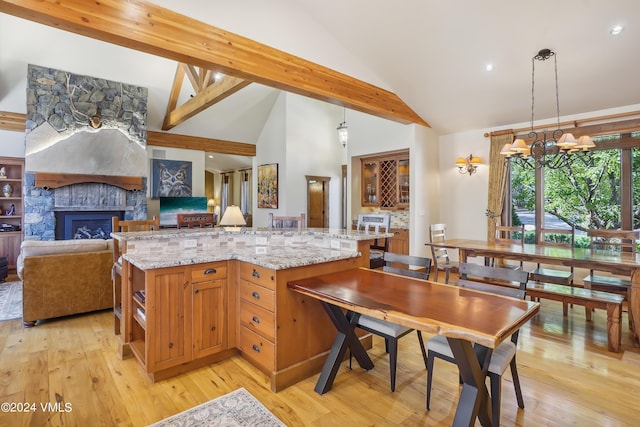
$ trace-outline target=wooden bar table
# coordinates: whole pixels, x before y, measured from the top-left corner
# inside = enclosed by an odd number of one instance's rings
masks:
[[[485,427],[491,425],[491,398],[484,383],[492,350],[510,336],[538,312],[540,304],[492,294],[363,268],[358,268],[289,282],[288,286],[291,290],[319,301],[335,325],[338,333],[315,388],[316,393],[323,394],[329,391],[347,349],[351,351],[362,368],[371,369],[374,365],[364,349],[356,338],[354,330],[360,315],[364,314],[420,330],[446,336],[454,354],[463,382],[453,426],[473,426],[477,417]]]
[[[613,251],[593,250],[586,248],[572,248],[554,247],[534,244],[510,245],[503,245],[482,240],[460,239],[451,239],[441,243],[427,243],[426,245],[445,247],[459,250],[459,258],[461,262],[466,262],[467,258],[476,256],[504,258],[514,260],[536,263],[563,265],[577,268],[601,270],[620,275],[631,276],[632,286],[629,295],[629,314],[631,321],[634,346],[639,347],[640,315],[640,254]]]

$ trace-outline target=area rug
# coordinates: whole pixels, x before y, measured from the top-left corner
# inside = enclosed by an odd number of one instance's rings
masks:
[[[214,426],[227,427],[244,426],[267,427],[271,426],[286,427],[281,421],[244,388],[240,388],[232,392],[160,421],[151,425],[150,427],[210,427]]]
[[[22,281],[12,282],[0,283],[0,321],[18,319],[22,318]]]

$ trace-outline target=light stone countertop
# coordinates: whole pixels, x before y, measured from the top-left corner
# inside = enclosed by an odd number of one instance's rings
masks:
[[[282,229],[244,228],[238,231],[226,231],[220,228],[208,229],[164,229],[152,231],[121,233],[112,233],[112,237],[120,241],[127,241],[128,251],[122,256],[133,265],[143,270],[230,260],[241,260],[275,270],[291,268],[359,257],[358,241],[379,238],[392,237],[393,233],[367,233],[341,229],[306,229],[302,230]]]
[[[298,267],[339,260],[360,257],[360,252],[338,250],[316,247],[297,248],[292,246],[247,246],[242,248],[235,247],[230,251],[197,248],[184,250],[171,254],[164,254],[160,256],[151,254],[130,256],[126,254],[123,257],[137,267],[144,270],[176,266],[181,265],[187,265],[229,260],[239,260],[276,270]]]

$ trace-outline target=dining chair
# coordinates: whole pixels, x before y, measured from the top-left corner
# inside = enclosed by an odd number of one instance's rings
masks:
[[[118,336],[121,332],[120,324],[121,320],[122,298],[122,254],[127,250],[117,239],[113,239],[113,260],[112,273],[114,306],[114,316],[115,320],[114,327],[114,334]],[[114,216],[112,219],[112,232],[123,232],[146,231],[157,230],[160,228],[159,217],[153,215],[152,219],[140,220],[122,220]]]
[[[393,393],[395,390],[397,364],[398,340],[413,331],[413,329],[383,320],[365,315],[360,315],[358,322],[357,327],[384,338],[386,351],[389,355],[390,379],[390,388]],[[385,252],[383,271],[390,273],[421,279],[428,280],[430,274],[431,260],[430,258]],[[427,365],[427,356],[421,331],[417,330],[417,334],[425,365],[425,369]],[[349,367],[351,368],[351,354]],[[411,268],[418,267],[418,269]]]
[[[591,249],[595,251],[605,251],[619,253],[626,252],[632,254],[636,254],[637,250],[637,242],[640,238],[640,230],[622,230],[600,229],[592,229],[587,231],[590,242]],[[605,276],[596,274],[594,269],[590,269],[589,275],[583,279],[585,288],[601,291],[610,292],[622,295],[628,302],[631,286],[631,277],[622,277],[618,275]]]
[[[571,225],[571,229],[540,228],[539,239],[536,245],[551,247],[559,247],[572,249],[574,247],[575,231],[575,227]],[[551,269],[546,267],[542,267],[538,262],[536,268],[530,272],[530,280],[542,283],[547,283],[558,284],[568,286],[573,286],[574,269],[572,265],[569,270]],[[563,301],[563,315],[567,317],[568,311],[568,304]]]
[[[356,229],[359,232],[367,233],[372,232],[377,233],[390,231],[390,214],[359,214]],[[385,265],[383,255],[388,251],[389,245],[389,238],[383,238],[379,239],[377,237],[370,246],[370,252],[369,256],[371,269],[380,268]]]
[[[460,263],[458,286],[502,295],[521,299],[525,298],[529,273],[523,270],[517,270],[466,263]],[[524,404],[517,370],[516,357],[517,342],[519,331],[512,333],[511,340],[506,340],[499,344],[492,352],[488,370],[490,381],[492,404],[492,417],[494,426],[499,426],[500,414],[501,379],[504,372],[510,366],[517,401],[520,408],[524,408]],[[426,407],[429,411],[434,363],[435,357],[454,363],[455,359],[448,343],[447,338],[441,335],[436,335],[427,340],[427,388]]]
[[[449,256],[448,249],[443,247],[437,247],[431,246],[432,259],[435,276],[434,281],[438,282],[439,271],[445,271],[445,283],[449,283],[450,272],[458,272],[458,261],[452,261]],[[446,224],[442,223],[430,224],[430,234],[429,232],[430,243],[444,243],[446,239]]]
[[[276,216],[275,217],[273,213],[269,213],[268,218],[268,228],[291,228],[306,229],[306,216],[303,212],[298,216]]]
[[[524,238],[525,234],[524,225],[516,226],[501,226],[497,225],[495,228],[495,233],[494,240],[497,245],[524,245]],[[522,269],[523,265],[522,260],[516,265],[505,263],[503,259],[499,265],[501,268]],[[494,258],[491,263],[492,266],[496,266],[496,259]]]
[[[186,228],[213,228],[216,222],[215,213],[181,213],[177,215],[177,229]]]

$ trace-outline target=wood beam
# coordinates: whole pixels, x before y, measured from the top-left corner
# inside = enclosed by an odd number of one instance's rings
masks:
[[[208,108],[214,104],[235,93],[241,89],[251,84],[251,82],[233,77],[224,77],[221,81],[215,82],[180,106],[171,111],[167,112],[162,129],[166,131],[174,127]]]
[[[105,0],[97,2],[82,0],[0,0],[0,11],[49,26],[178,61],[239,78],[342,106],[376,116],[402,123],[414,123],[429,127],[427,122],[414,112],[394,93],[298,57],[286,53],[241,36],[220,29],[141,0]]]
[[[256,156],[256,148],[255,144],[228,141],[206,138],[153,131],[147,131],[147,143],[148,145],[197,150],[208,152],[213,152],[236,155],[247,156]]]
[[[4,111],[0,111],[0,129],[3,130],[25,132],[26,128],[25,124],[26,120],[26,114],[9,112]]]
[[[154,131],[147,131],[147,145],[196,150],[244,156],[256,156],[256,148],[255,144],[244,143],[176,134]],[[8,112],[0,111],[0,129],[25,131],[26,114]],[[6,117],[11,117],[12,129],[2,125]]]

